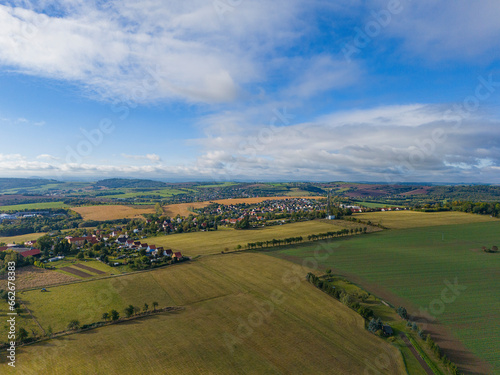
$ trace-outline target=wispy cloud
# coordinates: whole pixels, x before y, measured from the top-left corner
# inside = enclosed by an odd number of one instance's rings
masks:
[[[277,44],[284,44],[296,36],[291,21],[300,15],[299,0],[267,2],[262,0],[247,2],[222,21],[210,1],[190,0],[184,2],[152,0],[140,2],[126,0],[107,4],[98,2],[66,1],[23,2],[23,7],[0,5],[0,63],[14,71],[78,83],[101,96],[143,102],[172,99],[206,103],[232,101],[248,82],[263,79],[266,65],[262,57],[270,53]],[[50,9],[60,9],[59,15],[50,14]],[[271,33],[275,38],[268,38]]]
[[[159,162],[161,161],[161,157],[160,156],[156,154],[138,155],[134,155],[122,154],[122,157],[129,159],[138,160],[148,160],[152,162]]]

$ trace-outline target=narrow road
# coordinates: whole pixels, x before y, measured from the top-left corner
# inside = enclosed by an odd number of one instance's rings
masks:
[[[417,351],[404,333],[400,333],[400,336],[410,350],[414,355],[428,375],[435,375],[435,374],[429,366],[420,355]]]

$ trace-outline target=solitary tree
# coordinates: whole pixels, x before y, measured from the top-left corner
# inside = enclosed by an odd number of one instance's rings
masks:
[[[119,319],[119,312],[113,309],[110,313],[111,317],[112,320],[115,321]]]
[[[110,317],[110,314],[107,312],[106,312],[102,314],[102,320],[103,318],[106,322]]]
[[[158,302],[154,301],[153,304],[153,310],[156,311],[156,307],[158,306]]]
[[[134,310],[134,306],[132,305],[130,305],[124,310],[127,317],[127,318],[131,316],[132,314],[133,316]]]
[[[25,329],[21,327],[19,330],[18,335],[18,339],[21,343],[22,342],[28,338],[28,333]]]
[[[405,308],[401,306],[399,308],[398,306],[397,312],[402,319],[408,320],[408,316],[406,308]]]
[[[73,321],[72,319],[68,325],[68,329],[72,330],[76,330],[80,328],[80,322],[78,320],[74,319]]]
[[[146,313],[147,312],[149,308],[149,305],[146,303],[145,302],[143,309]]]

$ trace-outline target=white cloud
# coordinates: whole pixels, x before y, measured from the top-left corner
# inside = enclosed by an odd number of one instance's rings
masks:
[[[472,59],[477,63],[479,55],[484,62],[499,58],[498,41],[500,34],[500,24],[497,19],[500,12],[500,2],[493,0],[487,0],[476,2],[464,0],[437,2],[430,0],[421,0],[417,2],[409,0],[402,1],[404,11],[400,14],[394,15],[385,32],[392,37],[402,38],[406,50],[411,56],[418,55],[425,59],[436,60]],[[379,1],[380,9],[385,9],[388,1]]]
[[[257,79],[264,79],[266,65],[262,57],[272,52],[277,44],[285,44],[296,35],[292,20],[300,15],[299,0],[269,2],[262,0],[243,3],[220,20],[211,1],[187,0],[182,2],[153,0],[139,2],[126,0],[108,3],[72,1],[21,2],[23,6],[31,3],[31,9],[0,4],[0,63],[14,71],[78,83],[102,96],[142,102],[170,99],[179,99],[194,102],[221,102],[234,100],[244,85]],[[50,9],[60,9],[60,15],[50,15]],[[47,10],[49,15],[40,13]]]
[[[210,174],[223,176],[227,179],[251,178],[272,180],[281,179],[346,180],[399,181],[454,181],[458,182],[499,181],[498,176],[491,172],[494,167],[500,165],[500,138],[495,131],[498,124],[478,115],[465,120],[460,127],[443,119],[445,110],[441,105],[414,104],[401,106],[380,107],[363,110],[346,111],[321,117],[314,121],[282,127],[258,127],[242,124],[233,127],[228,135],[223,126],[220,133],[213,133],[218,128],[211,128],[211,136],[200,140],[199,144],[205,145],[206,151],[197,164],[200,169],[211,169]]]
[[[343,58],[337,60],[328,55],[321,55],[305,61],[301,59],[295,62],[295,73],[297,76],[292,82],[290,87],[284,91],[288,96],[292,96],[304,98],[308,98],[330,90],[344,88],[358,82],[362,74],[361,69],[355,62],[349,63]]]
[[[41,154],[37,156],[36,159],[41,160],[60,160],[60,158],[54,156],[49,154]]]
[[[161,157],[160,156],[156,154],[138,155],[134,155],[122,154],[122,157],[129,159],[140,160],[148,160],[154,162],[159,162],[161,161]]]

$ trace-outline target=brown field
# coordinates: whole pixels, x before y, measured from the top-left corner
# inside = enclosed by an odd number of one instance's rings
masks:
[[[45,287],[51,285],[55,285],[75,281],[77,278],[55,271],[38,268],[31,266],[23,267],[16,270],[16,289],[20,290],[24,289],[40,287]],[[5,276],[4,275],[0,281],[0,289],[6,289],[7,283]]]
[[[94,269],[96,268],[89,267],[85,265],[81,264],[75,264],[74,266],[90,272],[94,273],[98,275],[102,275],[107,273],[100,270]]]
[[[92,277],[93,275],[71,267],[61,267],[60,270],[63,271],[70,273],[83,278]]]
[[[98,221],[113,220],[125,218],[144,218],[141,214],[151,213],[155,213],[154,209],[150,208],[135,208],[127,206],[121,205],[98,205],[92,206],[73,207],[72,210],[78,212],[82,216],[84,220],[96,220]]]
[[[224,205],[238,204],[247,203],[247,204],[258,203],[268,200],[278,200],[296,198],[319,199],[326,197],[320,196],[299,196],[295,197],[285,196],[279,197],[265,197],[243,198],[236,198],[216,200],[212,201],[196,202],[167,205],[164,208],[165,213],[171,217],[174,217],[178,215],[183,216],[187,216],[194,213],[188,210],[191,207],[195,209],[202,208],[207,206],[212,203],[218,203]]]

